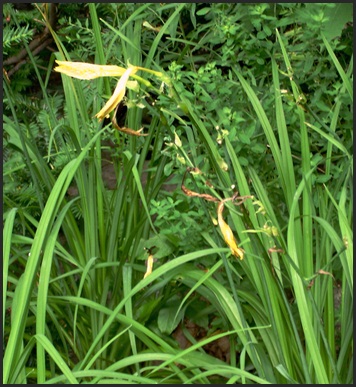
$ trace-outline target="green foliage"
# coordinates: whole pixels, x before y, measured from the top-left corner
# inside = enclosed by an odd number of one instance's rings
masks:
[[[159,201],[153,200],[151,202],[151,215],[156,216],[155,223],[156,227],[160,230],[160,234],[170,236],[176,240],[177,252],[188,252],[195,251],[197,246],[204,244],[204,239],[202,236],[202,230],[209,228],[211,223],[210,218],[206,218],[206,212],[203,208],[196,206],[190,208],[185,198],[179,199],[175,197],[167,197]]]
[[[18,28],[7,28],[4,30],[3,41],[3,52],[5,55],[9,53],[8,52],[9,48],[15,44],[20,44],[23,42],[29,43],[28,42],[33,36],[33,30],[29,30],[29,25],[26,25],[26,26]]]
[[[352,29],[349,4],[241,3],[111,3],[58,5],[57,28],[53,35],[57,51],[52,56],[39,53],[4,83],[4,200],[3,289],[4,383],[140,383],[210,384],[263,383],[348,384],[352,382],[353,358],[353,243],[352,230],[353,154]],[[141,70],[134,76],[138,87],[128,90],[124,101],[127,107],[123,125],[136,131],[142,127],[147,136],[135,137],[118,132],[106,119],[102,124],[94,117],[114,89],[117,79],[99,78],[91,81],[77,80],[51,71],[54,59],[126,66],[131,64],[162,72],[162,76]],[[30,32],[42,18],[37,7],[26,13],[13,4],[4,4],[3,15],[10,18],[4,32],[8,57],[17,53],[21,46],[29,43]],[[206,199],[225,200],[222,215],[244,252],[244,260],[237,261],[226,244],[216,220],[218,203]],[[108,190],[105,175],[109,164],[116,189]],[[330,18],[337,10],[339,17],[332,28]],[[75,187],[76,197],[68,195],[69,187]]]
[[[35,38],[36,34],[44,29],[36,20],[38,13],[31,4],[24,5],[11,3],[6,3],[3,8],[3,18],[4,22],[3,31],[3,60],[5,64],[4,70],[8,71],[8,67],[6,61],[20,54],[31,40]],[[25,61],[13,77],[13,91],[23,91],[32,85],[33,66],[29,64]],[[24,58],[20,57],[15,63],[15,64]],[[38,59],[38,64],[41,65],[41,63]]]
[[[219,143],[227,135],[239,157],[240,163],[245,167],[251,165],[264,180],[265,185],[272,185],[273,165],[267,146],[261,140],[262,130],[243,94],[241,87],[232,80],[231,68],[235,68],[250,81],[257,96],[263,100],[263,105],[267,111],[274,108],[274,92],[270,82],[270,72],[268,64],[272,56],[279,57],[278,47],[271,33],[278,27],[285,38],[286,50],[292,53],[294,80],[299,88],[300,102],[308,112],[307,119],[311,124],[316,122],[327,126],[331,124],[331,112],[334,108],[335,97],[343,98],[340,92],[341,84],[337,79],[338,75],[330,66],[329,56],[323,47],[319,33],[324,25],[323,13],[333,8],[335,4],[326,4],[320,7],[312,4],[290,6],[282,4],[257,4],[253,5],[237,4],[229,6],[222,4],[212,4],[196,13],[208,20],[189,33],[188,62],[178,61],[176,65],[171,65],[172,76],[176,83],[182,82],[185,94],[200,116],[205,124],[212,128],[210,132]],[[291,147],[294,151],[294,157],[300,158],[298,151],[300,138],[294,129],[298,124],[299,119],[295,112],[293,99],[288,83],[287,71],[282,61],[280,71],[286,75],[281,82],[282,97],[287,103],[286,125],[290,130]],[[351,128],[353,116],[348,102],[340,107],[344,110],[336,135],[350,139],[350,131],[341,128]],[[332,42],[333,48],[338,51],[339,57],[347,67],[351,58],[344,50],[342,42],[345,37]],[[322,153],[328,143],[314,135],[311,141],[314,153]],[[208,63],[202,65],[200,56],[195,54],[199,50],[209,54],[203,56]],[[276,195],[276,204],[282,199]],[[184,70],[185,78],[178,73]],[[249,69],[253,63],[253,74]],[[314,23],[317,18],[320,23]]]

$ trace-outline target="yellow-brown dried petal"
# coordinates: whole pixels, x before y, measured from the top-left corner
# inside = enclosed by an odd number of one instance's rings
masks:
[[[147,276],[151,274],[153,269],[153,265],[154,259],[152,254],[150,254],[147,260],[147,268],[146,273],[145,273],[143,278],[145,279]]]
[[[227,223],[223,220],[222,214],[224,206],[224,202],[220,202],[218,206],[217,215],[218,213],[218,223],[221,231],[223,235],[225,241],[230,248],[233,255],[241,260],[244,258],[244,250],[238,247],[235,238],[231,229]]]
[[[58,66],[53,69],[56,71],[62,73],[75,78],[86,80],[94,79],[99,77],[110,76],[122,76],[127,69],[118,66],[112,65],[99,65],[82,62],[72,62],[55,60]]]
[[[99,120],[99,121],[103,119],[108,116],[110,112],[114,110],[116,107],[122,100],[125,94],[126,90],[126,85],[128,81],[129,76],[133,74],[137,71],[137,67],[129,67],[122,76],[118,82],[118,83],[113,94],[102,109],[95,115]]]

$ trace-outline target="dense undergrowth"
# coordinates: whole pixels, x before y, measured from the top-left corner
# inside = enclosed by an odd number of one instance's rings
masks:
[[[4,25],[4,180],[3,309],[4,383],[150,383],[353,383],[353,255],[352,251],[353,99],[352,4],[120,3],[72,4],[53,5],[43,4],[24,11],[9,3],[3,7]],[[144,136],[131,136],[116,129],[108,118],[100,123],[95,116],[111,95],[119,77],[101,77],[91,80],[80,80],[54,72],[55,60],[142,67],[130,80],[124,101],[116,112],[118,125],[136,131],[143,127]],[[231,228],[245,256],[237,260],[225,240],[222,218]],[[45,32],[52,40],[48,50],[30,51],[35,34]],[[27,60],[14,71],[10,64],[24,46]],[[104,165],[109,166],[114,185],[109,190]]]

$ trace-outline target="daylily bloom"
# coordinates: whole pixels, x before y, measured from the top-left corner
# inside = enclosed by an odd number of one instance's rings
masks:
[[[241,261],[244,257],[244,250],[238,247],[232,231],[228,224],[223,220],[222,214],[224,207],[224,203],[222,200],[219,204],[217,209],[218,221],[219,226],[222,233],[225,241],[230,248],[232,253],[235,257],[239,257]]]
[[[154,258],[152,254],[150,254],[147,260],[147,268],[146,273],[145,273],[143,278],[145,279],[146,277],[152,273],[153,267]]]
[[[105,76],[121,76],[113,94],[102,109],[95,115],[100,121],[109,115],[109,113],[115,109],[122,100],[125,94],[129,77],[137,72],[139,68],[136,66],[132,66],[126,69],[118,66],[102,65],[88,64],[90,63],[60,61],[56,60],[58,67],[54,68],[55,71],[62,73],[75,78],[87,80]]]
[[[124,73],[120,79],[117,85],[113,94],[102,109],[95,115],[99,120],[99,121],[108,116],[111,111],[115,109],[118,104],[120,103],[124,96],[126,92],[126,85],[128,81],[129,76],[137,71],[137,67],[129,67]]]
[[[110,76],[122,76],[127,69],[118,66],[112,65],[99,65],[80,62],[73,62],[55,60],[59,66],[54,68],[55,71],[62,73],[75,78],[87,80],[94,79],[99,77]]]

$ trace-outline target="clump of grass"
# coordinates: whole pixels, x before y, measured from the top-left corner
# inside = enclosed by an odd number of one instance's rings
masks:
[[[97,64],[105,64],[116,54],[120,61],[162,72],[166,76],[163,83],[148,74],[140,74],[140,90],[128,94],[127,126],[135,131],[142,127],[141,102],[152,115],[144,137],[125,136],[92,118],[104,102],[103,94],[110,95],[114,85],[109,77],[90,81],[90,94],[86,82],[62,76],[65,105],[65,120],[54,130],[46,155],[21,131],[15,130],[23,118],[16,108],[10,85],[5,82],[5,93],[14,119],[6,121],[5,131],[23,156],[38,194],[39,217],[34,219],[29,208],[13,208],[4,214],[3,329],[6,344],[4,358],[4,383],[168,383],[350,383],[352,379],[352,303],[353,279],[352,244],[352,156],[350,147],[342,141],[336,125],[342,120],[342,104],[353,99],[351,84],[352,64],[344,71],[327,39],[321,37],[331,64],[340,76],[342,98],[333,100],[328,126],[309,113],[314,108],[303,100],[284,36],[276,29],[277,42],[270,60],[270,75],[273,104],[265,108],[250,79],[232,66],[228,89],[238,88],[261,130],[260,141],[269,151],[268,159],[274,166],[267,171],[274,187],[267,184],[260,165],[246,164],[236,150],[236,138],[222,132],[218,142],[210,120],[201,115],[202,107],[193,105],[187,79],[192,75],[172,65],[171,70],[161,68],[158,58],[169,44],[163,38],[167,31],[177,31],[186,4],[164,4],[158,11],[167,18],[153,39],[149,49],[141,41],[147,34],[142,25],[151,10],[152,4],[138,5],[120,28],[99,20],[95,3],[89,6]],[[202,173],[190,174],[196,196],[173,195],[172,200],[181,200],[179,211],[188,213],[194,223],[201,221],[201,236],[194,252],[164,229],[166,223],[160,222],[160,231],[151,218],[153,204],[170,197],[161,187],[170,171],[183,178],[187,166]],[[237,261],[214,222],[216,215],[216,203],[203,200],[209,196],[221,201],[231,197],[235,191],[247,199],[238,207],[231,200],[225,202],[224,218],[244,252],[244,259]],[[117,142],[117,188],[112,192],[105,189],[101,168],[101,141],[109,136]],[[191,336],[192,347],[180,349],[170,334],[185,317],[207,326],[207,336],[198,341]],[[224,336],[229,338],[229,364],[207,354],[203,346]],[[49,161],[56,158],[53,147],[67,159],[61,172],[51,170]],[[71,57],[58,35],[52,32],[58,48],[57,59],[70,61]],[[100,28],[103,24],[112,31],[105,52]],[[144,278],[146,260],[151,254],[155,259],[152,272]],[[68,198],[66,192],[74,179],[78,192],[77,198]],[[146,103],[143,97],[150,92],[158,98],[153,106]],[[149,177],[145,186],[140,182],[148,158]],[[16,221],[27,231],[22,233],[14,229]],[[337,285],[341,290],[341,304],[336,302]],[[291,133],[289,115],[297,117]],[[283,92],[286,82],[290,91],[286,100]],[[316,151],[315,138],[325,147]],[[43,97],[48,100],[46,87],[42,86]],[[271,196],[278,190],[278,202]],[[177,211],[174,216],[179,220],[183,215]]]

